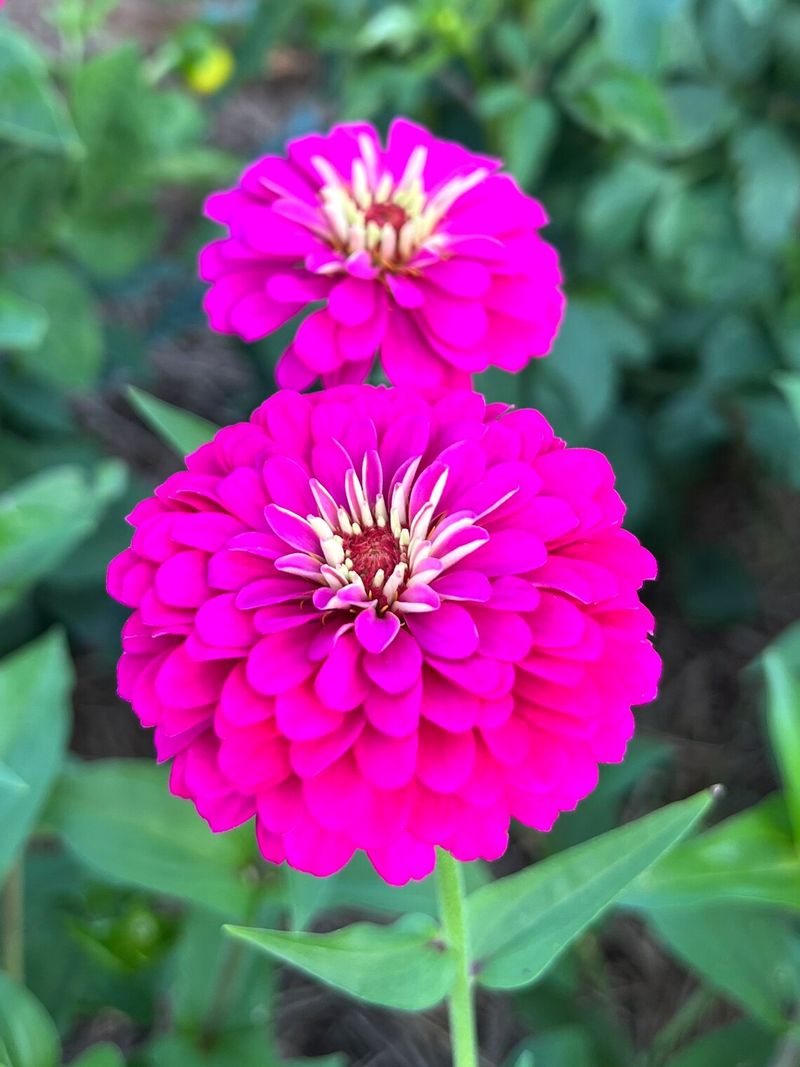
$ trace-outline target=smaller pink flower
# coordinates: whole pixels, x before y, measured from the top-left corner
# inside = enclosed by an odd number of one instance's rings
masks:
[[[230,235],[205,247],[200,258],[200,276],[212,284],[204,302],[212,329],[251,341],[265,337],[311,304],[322,305],[303,321],[277,366],[279,385],[302,390],[321,378],[325,385],[363,381],[378,355],[389,380],[424,390],[465,387],[473,374],[495,365],[509,372],[519,372],[531,358],[548,355],[565,307],[556,251],[538,235],[547,218],[541,204],[525,195],[494,159],[473,154],[458,144],[442,141],[407,120],[398,118],[391,126],[385,149],[371,125],[339,124],[326,136],[313,134],[289,143],[287,157],[266,156],[246,170],[237,189],[211,195],[205,208],[209,217],[227,227]]]

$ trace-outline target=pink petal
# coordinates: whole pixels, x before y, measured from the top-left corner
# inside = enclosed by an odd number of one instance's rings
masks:
[[[412,635],[427,654],[448,659],[463,659],[470,656],[478,647],[478,631],[470,612],[456,603],[444,603],[438,610],[424,614],[416,614],[409,616],[407,622]]]
[[[247,662],[247,679],[254,689],[265,695],[276,695],[300,685],[312,672],[315,666],[308,655],[309,627],[304,627],[265,636],[251,649]]]
[[[361,665],[362,653],[359,645],[351,633],[339,637],[315,678],[315,688],[318,696],[327,707],[337,711],[350,711],[362,703],[370,688],[369,682],[364,673]]]
[[[356,618],[355,627],[355,634],[362,646],[367,652],[377,654],[386,650],[395,638],[400,628],[400,620],[394,612],[388,611],[381,616],[374,610],[367,609],[359,612]]]
[[[419,678],[422,661],[422,655],[417,644],[402,628],[390,646],[378,654],[365,653],[363,661],[364,668],[372,681],[387,693],[396,694],[405,692],[411,688]]]

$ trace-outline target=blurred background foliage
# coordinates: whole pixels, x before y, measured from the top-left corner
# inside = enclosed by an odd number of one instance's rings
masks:
[[[800,614],[796,532],[800,506],[800,10],[792,0],[292,0],[40,0],[8,0],[0,19],[0,654],[0,878],[4,877],[4,966],[34,992],[0,974],[0,1065],[48,1067],[64,1060],[88,1067],[216,1065],[278,1064],[277,1056],[351,1052],[325,1063],[443,1063],[442,1029],[368,1013],[284,977],[277,1015],[270,1009],[271,968],[219,943],[219,921],[268,916],[301,929],[332,909],[397,911],[430,907],[425,886],[394,896],[357,868],[324,885],[259,867],[248,834],[213,839],[147,763],[65,763],[66,747],[93,758],[147,755],[147,743],[112,693],[121,612],[104,597],[105,563],[127,540],[121,515],[178,461],[150,429],[171,443],[201,439],[209,430],[147,400],[150,392],[219,424],[243,416],[273,387],[272,370],[285,336],[248,346],[206,333],[194,256],[212,232],[200,214],[205,193],[233,181],[246,160],[339,119],[367,118],[383,128],[399,112],[505,161],[522,185],[546,204],[571,304],[553,356],[513,378],[492,370],[480,384],[491,398],[540,407],[569,442],[603,448],[613,459],[632,525],[660,556],[663,577],[655,597],[667,667],[664,695],[625,764],[606,773],[597,793],[545,839],[518,833],[508,869],[586,841],[630,817],[720,778],[729,786],[721,825],[684,845],[622,895],[627,912],[577,940],[540,985],[517,994],[513,1018],[489,997],[483,1007],[489,1062],[519,1067],[781,1066],[800,1063],[791,1033],[800,991],[795,919],[800,903],[800,641],[790,625]],[[739,672],[772,641],[762,666]],[[15,936],[23,908],[27,915],[25,944]],[[397,1059],[375,1056],[388,1039]],[[771,715],[762,722],[764,682]],[[75,679],[74,721],[67,697]]]

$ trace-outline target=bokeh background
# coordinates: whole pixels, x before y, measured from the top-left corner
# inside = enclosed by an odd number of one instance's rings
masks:
[[[539,407],[570,443],[596,446],[611,455],[633,528],[660,558],[661,579],[650,595],[666,670],[661,699],[643,712],[629,763],[604,777],[600,792],[547,839],[519,832],[504,868],[509,870],[716,781],[728,787],[717,818],[753,809],[780,784],[764,721],[764,681],[752,662],[800,617],[800,6],[788,0],[211,0],[6,0],[0,28],[0,650],[8,655],[58,625],[66,632],[75,673],[71,749],[92,760],[149,755],[150,741],[115,695],[114,664],[123,613],[104,596],[104,566],[127,540],[122,515],[179,461],[136,413],[130,385],[220,424],[243,417],[274,388],[273,367],[286,335],[248,346],[210,333],[204,323],[195,254],[213,233],[201,216],[204,195],[233,181],[246,161],[340,119],[370,119],[383,129],[397,113],[425,122],[436,134],[503,157],[518,181],[545,204],[564,269],[570,307],[553,355],[514,378],[492,371],[480,383],[490,398]],[[230,1045],[197,1043],[197,1019],[214,1011],[192,990],[174,1007],[175,968],[208,957],[213,921],[142,889],[136,872],[121,887],[71,859],[45,835],[29,845],[23,895],[30,916],[26,963],[30,987],[57,1022],[66,1061],[107,1038],[133,1063],[166,1067],[272,1065],[279,1058],[345,1053],[338,1062],[382,1066],[445,1063],[442,1017],[402,1019],[357,1007],[295,977],[256,976],[234,1001],[247,1004],[247,1028],[269,1019],[272,1052],[239,1021]],[[800,1055],[784,1032],[800,992],[795,930],[768,907],[751,928],[736,910],[749,891],[731,897],[704,956],[698,932],[712,913],[692,912],[695,931],[619,915],[589,935],[546,982],[508,1002],[488,998],[482,1009],[486,1064],[792,1067]],[[800,868],[790,850],[779,862],[786,887],[764,901],[800,908]],[[792,629],[778,644],[789,681],[800,662],[800,642]],[[294,906],[317,916],[308,885],[298,883]],[[711,865],[720,875],[742,856],[723,849]],[[763,873],[776,856],[757,853],[750,865]],[[536,1059],[505,1059],[520,1042]],[[15,914],[13,893],[6,893],[6,934]],[[757,844],[774,832],[754,824]]]

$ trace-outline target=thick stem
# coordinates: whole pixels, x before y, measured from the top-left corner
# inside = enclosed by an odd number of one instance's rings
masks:
[[[2,892],[2,967],[12,978],[19,982],[24,982],[24,900],[23,861],[20,857],[14,864],[8,873],[6,882]]]
[[[465,912],[465,900],[462,871],[459,863],[447,852],[439,849],[436,870],[440,915],[448,946],[455,955],[456,967],[455,980],[448,1004],[454,1067],[479,1067],[477,1037],[472,984],[470,944]]]

